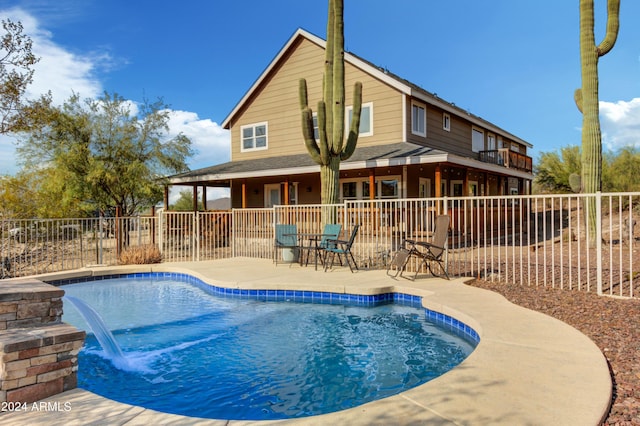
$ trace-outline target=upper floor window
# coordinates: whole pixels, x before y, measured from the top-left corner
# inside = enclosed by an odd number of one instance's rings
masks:
[[[487,150],[492,151],[492,150],[496,150],[496,139],[494,134],[489,133],[487,136]]]
[[[451,127],[451,122],[450,115],[447,113],[443,113],[443,129],[447,131],[450,131]]]
[[[425,106],[417,103],[412,103],[412,113],[411,117],[412,123],[412,133],[419,136],[426,137],[426,111]]]
[[[314,139],[317,141],[315,142],[319,141],[319,130],[317,113],[313,113],[313,123]]]
[[[240,130],[242,139],[241,151],[262,150],[268,148],[267,131],[267,124],[265,121],[264,123],[260,123],[243,126],[242,125]]]
[[[369,102],[371,103],[362,104],[361,111],[359,131],[359,136],[364,137],[373,135],[373,103]],[[347,120],[345,124],[345,129],[349,129],[353,113],[353,106],[346,107]]]
[[[472,150],[473,152],[477,152],[484,151],[485,149],[484,138],[484,132],[481,130],[476,128],[472,128]]]

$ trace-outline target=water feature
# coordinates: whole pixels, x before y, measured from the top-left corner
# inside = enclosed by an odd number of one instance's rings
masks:
[[[72,303],[86,322],[105,352],[105,354],[117,368],[123,369],[127,369],[129,365],[118,344],[113,335],[104,322],[101,316],[90,306],[82,300],[72,296],[68,296],[63,297],[63,301],[68,301]]]
[[[297,292],[288,292],[286,298],[265,291],[254,297],[246,296],[221,297],[210,294],[211,288],[205,285],[200,287],[172,278],[144,277],[140,278],[107,280],[63,286],[68,296],[80,298],[100,312],[126,359],[129,368],[115,368],[107,351],[92,333],[87,336],[85,349],[79,355],[78,383],[80,387],[115,400],[170,413],[212,418],[263,420],[301,417],[336,411],[395,394],[426,382],[453,368],[473,350],[475,344],[428,321],[423,308],[387,303],[372,307],[356,306],[345,300],[344,304],[297,303]],[[64,320],[82,328],[88,328],[81,316],[65,306]],[[269,298],[279,298],[280,302],[268,302]]]

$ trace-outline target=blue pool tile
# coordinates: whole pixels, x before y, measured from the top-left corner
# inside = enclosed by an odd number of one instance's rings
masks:
[[[457,319],[439,312],[428,309],[422,308],[422,297],[403,293],[387,293],[375,295],[360,295],[339,293],[290,290],[266,290],[262,289],[254,290],[231,288],[212,286],[197,278],[187,274],[164,272],[114,274],[99,276],[81,277],[51,281],[48,283],[56,286],[101,280],[123,278],[176,280],[196,285],[208,293],[224,297],[233,297],[252,298],[263,301],[271,301],[275,302],[290,301],[302,303],[338,304],[364,306],[374,306],[385,303],[395,303],[405,306],[410,306],[424,310],[427,319],[443,327],[449,328],[457,334],[476,344],[480,343],[480,336],[472,327]]]

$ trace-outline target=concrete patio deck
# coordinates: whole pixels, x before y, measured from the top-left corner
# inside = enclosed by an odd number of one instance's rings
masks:
[[[112,401],[81,389],[77,389],[43,400],[50,405],[41,411],[31,409],[26,411],[0,414],[0,424],[31,425],[146,425],[150,424],[205,425],[283,424],[292,425],[415,425],[419,424],[486,425],[598,425],[607,413],[611,398],[612,384],[606,360],[594,343],[569,325],[545,315],[513,305],[496,293],[464,285],[464,279],[445,280],[425,277],[412,281],[391,278],[382,271],[359,271],[352,274],[348,268],[336,268],[326,273],[307,267],[281,265],[275,266],[268,260],[235,258],[215,261],[85,269],[39,277],[44,280],[60,279],[74,276],[138,272],[181,272],[190,274],[212,284],[232,288],[265,289],[292,289],[367,294],[401,292],[423,296],[424,306],[459,319],[474,328],[482,338],[474,352],[458,367],[446,374],[423,385],[397,395],[340,412],[294,420],[261,422],[214,420],[177,416]]]

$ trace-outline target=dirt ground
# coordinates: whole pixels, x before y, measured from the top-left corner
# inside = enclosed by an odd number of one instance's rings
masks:
[[[602,296],[592,293],[541,287],[530,287],[513,284],[495,283],[477,280],[469,285],[496,291],[515,304],[550,315],[571,325],[592,339],[604,354],[609,364],[614,385],[612,406],[604,425],[640,425],[640,299],[625,299]]]

